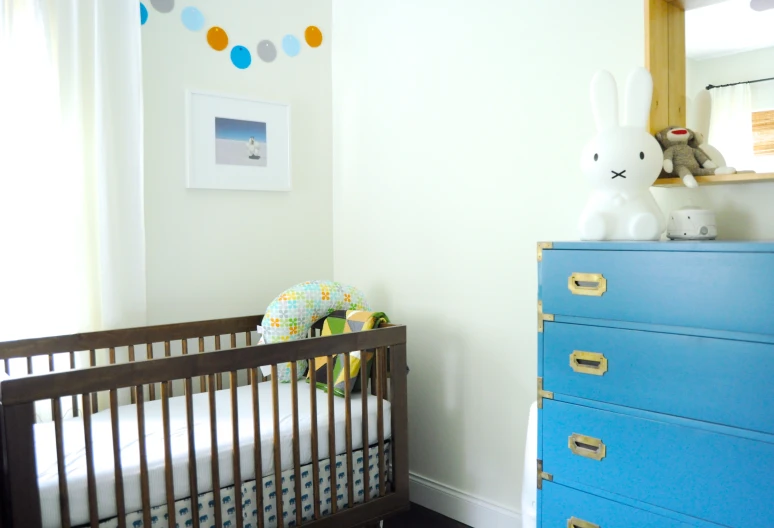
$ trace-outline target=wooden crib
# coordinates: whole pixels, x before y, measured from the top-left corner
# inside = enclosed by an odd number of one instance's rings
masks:
[[[178,516],[181,488],[190,493],[190,517],[185,526],[206,528],[224,526],[225,508],[220,504],[224,478],[231,478],[235,493],[246,491],[244,473],[254,478],[256,520],[244,520],[242,499],[232,501],[228,510],[236,522],[226,521],[225,526],[265,528],[264,511],[275,511],[277,526],[350,527],[370,525],[409,507],[406,336],[406,326],[392,325],[363,332],[319,338],[319,328],[313,328],[308,339],[269,345],[252,346],[262,315],[208,321],[108,331],[0,343],[0,367],[10,374],[21,365],[27,375],[11,377],[0,384],[0,527],[43,527],[41,488],[35,441],[50,442],[54,483],[51,487],[58,496],[58,508],[53,508],[61,526],[98,526],[111,517],[118,527],[152,526],[157,520],[152,514],[152,496],[163,496],[167,526],[185,525]],[[344,399],[333,395],[332,384],[334,359],[343,353],[347,381],[351,351],[375,350],[375,362],[370,374],[361,368],[362,395],[346,390]],[[289,516],[277,487],[273,503],[266,504],[261,490],[268,481],[263,463],[268,459],[278,487],[283,465],[281,423],[292,424],[292,469],[289,501],[295,500],[295,516]],[[72,457],[64,437],[76,426],[85,463],[84,508],[88,506],[87,519],[71,521],[71,510],[80,507],[70,499],[75,480],[67,476]],[[303,380],[296,380],[296,360],[328,356],[328,394]],[[308,491],[302,489],[299,423],[310,429],[311,440],[306,441],[311,451]],[[125,467],[130,453],[120,438],[137,435],[139,474]],[[160,407],[160,435],[148,445],[146,428],[151,406]],[[155,478],[149,463],[149,448],[160,450],[163,438],[163,478]],[[200,516],[202,493],[211,493],[214,517]],[[291,364],[292,383],[278,384],[277,365]],[[281,421],[279,395],[283,391],[291,393],[288,418]],[[335,467],[325,483],[319,471],[332,465],[347,468],[341,480]],[[356,461],[366,460],[356,476],[353,458],[358,434],[362,451]],[[97,478],[104,457],[110,457],[110,479]],[[126,508],[130,490],[141,499],[141,509]],[[341,428],[342,410],[345,449],[337,453],[337,427]],[[228,436],[232,442],[226,448],[232,463],[223,465],[222,441]],[[199,457],[206,442],[211,453],[204,472]],[[218,421],[230,420],[229,433],[218,438]],[[377,461],[378,478],[368,471],[369,456]],[[99,511],[107,493],[115,509]],[[250,409],[239,411],[239,401],[247,394]],[[173,454],[184,448],[189,455],[181,463]],[[210,489],[200,489],[204,473],[209,473]],[[261,412],[272,417],[261,433]],[[244,435],[252,435],[253,445],[245,452]],[[200,423],[206,423],[208,442],[202,441]],[[322,508],[323,485],[331,507]],[[182,424],[184,432],[171,433],[171,424]],[[130,524],[126,520],[131,511],[141,519]],[[327,407],[327,424],[323,413],[318,420],[318,408]],[[353,415],[363,426],[353,431]],[[272,375],[264,378],[261,367],[270,368]],[[226,413],[215,401],[230,403]],[[125,428],[136,419],[136,433]],[[274,431],[266,446],[267,428]],[[362,489],[355,495],[354,478]],[[302,496],[306,502],[307,516],[302,511]]]

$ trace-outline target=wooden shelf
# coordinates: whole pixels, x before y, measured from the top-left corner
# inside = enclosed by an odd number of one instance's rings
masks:
[[[750,183],[772,181],[774,182],[774,173],[764,173],[742,172],[729,175],[722,175],[700,176],[695,177],[700,186],[729,184]],[[672,178],[660,178],[654,183],[653,187],[686,187],[681,179],[677,177]]]

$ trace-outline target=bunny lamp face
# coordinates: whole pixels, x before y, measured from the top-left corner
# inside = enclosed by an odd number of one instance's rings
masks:
[[[637,190],[649,187],[656,179],[663,163],[663,152],[657,141],[641,127],[620,127],[601,131],[584,147],[581,159],[582,170],[593,187],[620,191]]]

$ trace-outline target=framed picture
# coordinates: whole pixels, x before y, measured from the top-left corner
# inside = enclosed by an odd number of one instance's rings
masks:
[[[290,139],[290,114],[289,105],[193,91],[188,91],[187,97],[187,188],[269,191],[291,191]]]

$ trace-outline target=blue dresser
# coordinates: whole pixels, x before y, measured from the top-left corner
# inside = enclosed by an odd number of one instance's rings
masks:
[[[539,292],[538,297],[538,528],[632,528],[712,527],[753,528],[774,526],[774,243],[689,242],[633,243],[541,243],[538,247]]]

